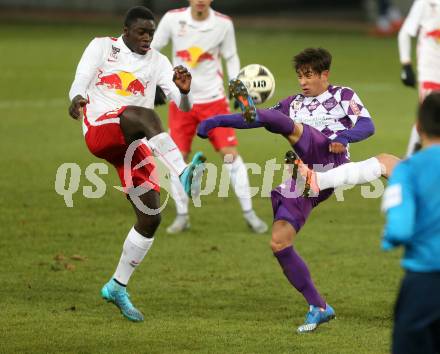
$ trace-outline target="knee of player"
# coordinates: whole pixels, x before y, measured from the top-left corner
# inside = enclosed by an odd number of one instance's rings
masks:
[[[219,152],[223,159],[225,163],[232,162],[236,159],[239,154],[238,155],[238,150],[234,147],[224,147],[219,149]]]
[[[290,241],[289,243],[288,240],[285,239],[275,232],[276,233],[272,233],[272,237],[270,242],[270,246],[273,252],[278,252],[282,250],[290,245]]]
[[[155,215],[143,215],[141,218],[140,216],[137,224],[137,228],[138,228],[140,233],[146,237],[153,237],[154,234],[156,230],[159,226],[161,222],[161,216],[162,215],[159,214]]]

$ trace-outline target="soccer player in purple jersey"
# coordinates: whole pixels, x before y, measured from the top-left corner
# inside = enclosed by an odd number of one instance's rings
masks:
[[[321,174],[321,183],[324,179],[332,188],[325,186],[316,196],[310,197],[303,196],[298,190],[295,178],[290,178],[271,192],[274,220],[272,230],[271,248],[289,282],[303,295],[310,307],[304,324],[297,329],[301,333],[313,331],[322,323],[327,322],[335,317],[335,312],[315,287],[306,264],[293,247],[293,241],[307,219],[312,209],[331,196],[334,187],[349,183],[356,184],[373,180],[387,174],[399,160],[395,156],[383,154],[361,162],[351,163],[348,154],[348,144],[364,140],[374,133],[374,126],[369,113],[355,92],[351,88],[329,85],[329,71],[331,63],[331,55],[326,49],[307,48],[294,57],[294,66],[302,92],[284,99],[270,109],[256,109],[243,84],[238,79],[230,83],[230,91],[240,104],[245,119],[239,114],[216,116],[200,123],[197,134],[204,139],[210,130],[220,126],[228,126],[240,129],[264,127],[271,132],[285,136],[303,163],[310,166],[322,165],[327,167],[338,167]],[[337,181],[333,183],[330,178],[324,178],[332,172]]]

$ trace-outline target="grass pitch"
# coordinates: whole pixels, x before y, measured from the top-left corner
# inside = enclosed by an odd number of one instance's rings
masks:
[[[399,253],[382,254],[379,249],[383,219],[379,211],[380,199],[362,199],[359,186],[344,193],[345,202],[337,202],[334,197],[316,209],[296,240],[296,247],[309,265],[317,287],[335,308],[338,318],[309,335],[297,335],[294,330],[302,322],[307,309],[305,301],[287,282],[269,248],[270,234],[256,236],[250,233],[242,218],[236,197],[218,198],[215,193],[203,199],[203,207],[191,210],[192,231],[176,236],[165,235],[164,229],[173,220],[174,208],[170,203],[166,210],[152,250],[135,273],[129,287],[134,303],[145,313],[146,321],[136,325],[122,318],[116,308],[100,299],[99,290],[112,274],[119,258],[123,241],[134,220],[133,212],[122,194],[112,187],[119,182],[110,165],[109,175],[102,175],[108,187],[103,198],[85,199],[81,188],[91,184],[84,178],[84,170],[92,162],[100,162],[87,151],[79,123],[67,117],[68,92],[78,60],[87,43],[95,36],[118,35],[119,27],[82,26],[1,25],[0,58],[2,81],[0,88],[2,162],[0,204],[0,274],[2,315],[0,319],[0,353],[303,353],[384,353],[389,352],[392,308],[401,274],[398,264]],[[277,91],[268,106],[299,89],[290,62],[293,55],[307,46],[324,46],[334,55],[331,83],[349,86],[356,90],[374,118],[377,130],[375,136],[350,148],[353,160],[363,159],[383,151],[403,156],[417,101],[416,92],[403,87],[400,82],[396,41],[392,39],[375,39],[356,33],[238,30],[237,37],[242,65],[258,62],[269,67],[276,77]],[[246,162],[264,163],[275,157],[280,164],[288,146],[284,139],[262,130],[238,131],[241,154]],[[73,197],[74,208],[68,208],[54,189],[56,169],[64,162],[77,162],[82,172],[79,190]],[[271,221],[270,199],[259,194],[254,200],[254,207],[267,222]],[[207,142],[196,139],[193,148],[206,150],[208,158],[219,165],[219,159]],[[251,186],[262,186],[262,175],[251,175]],[[273,185],[281,183],[281,172],[276,172]],[[166,120],[166,110],[160,107],[161,116]]]

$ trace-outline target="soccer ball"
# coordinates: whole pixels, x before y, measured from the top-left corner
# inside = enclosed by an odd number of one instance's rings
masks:
[[[249,94],[257,105],[265,102],[273,96],[275,89],[275,81],[274,77],[267,67],[259,64],[251,64],[242,68],[239,72],[237,78],[241,80],[244,84],[248,90]]]

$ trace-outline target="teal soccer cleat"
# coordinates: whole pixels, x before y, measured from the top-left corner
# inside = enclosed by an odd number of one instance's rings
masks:
[[[298,333],[305,333],[314,331],[320,324],[327,322],[335,318],[335,312],[333,308],[328,304],[326,304],[326,308],[324,309],[316,306],[310,305],[310,309],[306,316],[306,319],[304,324],[297,328]]]
[[[129,298],[129,295],[125,287],[118,284],[112,279],[102,288],[101,293],[102,298],[106,300],[115,304],[120,310],[123,315],[128,319],[135,322],[140,322],[144,320],[143,314],[138,310],[134,307]]]
[[[190,198],[198,196],[200,192],[203,173],[205,169],[204,164],[206,158],[202,152],[197,152],[194,156],[191,162],[185,169],[179,177],[180,181],[183,186],[186,193]]]
[[[238,79],[232,79],[229,83],[229,89],[230,97],[234,98],[238,104],[242,112],[244,118],[249,124],[257,119],[257,112],[256,107],[251,96],[250,96],[246,87],[242,81]]]

